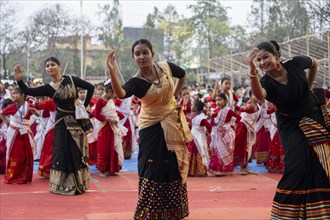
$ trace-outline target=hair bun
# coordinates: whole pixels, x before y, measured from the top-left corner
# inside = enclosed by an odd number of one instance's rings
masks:
[[[274,45],[276,50],[279,54],[279,58],[281,56],[280,47],[278,43],[276,42],[278,41],[273,40],[269,41]]]

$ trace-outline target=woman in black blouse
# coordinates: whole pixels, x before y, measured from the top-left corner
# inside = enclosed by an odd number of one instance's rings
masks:
[[[139,98],[142,104],[139,116],[139,145],[138,164],[139,186],[139,198],[134,217],[134,219],[181,219],[189,215],[186,182],[189,167],[188,162],[189,153],[185,143],[192,138],[183,112],[175,100],[184,84],[186,79],[185,72],[181,67],[169,62],[153,62],[154,51],[151,44],[148,40],[140,39],[133,44],[132,49],[132,57],[135,61],[139,69],[137,73],[123,85],[120,84],[116,71],[116,63],[114,50],[109,55],[107,61],[108,68],[110,73],[113,89],[119,98],[126,98],[133,95]],[[178,78],[175,86],[172,77]]]
[[[53,99],[56,104],[56,117],[54,137],[54,145],[50,175],[50,192],[65,195],[72,195],[84,193],[88,189],[89,185],[88,147],[86,137],[81,137],[86,135],[85,129],[87,120],[76,120],[75,115],[75,102],[78,96],[77,91],[77,87],[88,90],[84,105],[87,106],[92,96],[94,89],[93,85],[77,77],[61,75],[60,70],[60,61],[54,57],[48,57],[45,62],[45,68],[46,72],[51,78],[51,82],[42,86],[35,88],[28,88],[22,79],[22,72],[19,64],[14,67],[14,77],[22,91],[27,95],[36,96],[47,96]]]
[[[285,165],[283,176],[278,184],[272,207],[271,219],[330,219],[330,178],[329,174],[330,166],[330,149],[329,140],[330,123],[327,110],[320,108],[310,89],[315,77],[317,69],[317,64],[315,59],[308,56],[296,56],[282,62],[280,62],[280,48],[276,41],[261,43],[249,53],[248,60],[250,67],[250,71],[251,87],[256,97],[260,100],[266,99],[276,105],[277,110],[276,114],[278,123],[277,124],[281,140],[285,153],[284,161]],[[263,74],[260,80],[256,69],[255,60]],[[303,71],[307,68],[307,72]]]

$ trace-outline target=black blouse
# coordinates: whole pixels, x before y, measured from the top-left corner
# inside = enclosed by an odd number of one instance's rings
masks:
[[[36,96],[49,96],[47,97],[53,98],[54,92],[55,94],[55,89],[48,84],[43,85],[39,87],[34,88],[30,88],[21,80],[19,81],[17,81],[18,84],[23,93],[27,95]],[[92,97],[94,89],[94,86],[88,82],[83,80],[78,77],[72,76],[72,79],[77,89],[77,87],[79,87],[88,91],[86,97],[86,99],[84,104],[86,107],[89,103]],[[69,77],[67,76],[63,76],[64,78]],[[76,97],[78,97],[78,94],[76,94]]]
[[[305,69],[312,67],[313,62],[311,57],[307,56],[296,56],[292,58],[287,60],[286,60],[281,63],[283,67],[287,70],[288,81],[286,85],[279,82],[273,78],[266,74],[260,80],[262,87],[266,90],[267,95],[266,99],[271,102],[275,104],[279,113],[283,115],[287,115],[295,117],[299,117],[303,115],[306,115],[317,110],[316,106],[317,106],[315,98],[311,92],[308,83],[306,75]]]
[[[125,90],[126,94],[125,98],[129,97],[133,95],[139,98],[142,98],[147,92],[152,84],[149,82],[145,80],[135,77],[134,77],[130,79],[123,85],[123,89]],[[184,77],[185,75],[185,70],[183,69],[179,66],[173,63],[169,62],[167,62],[172,72],[173,77],[180,78]]]

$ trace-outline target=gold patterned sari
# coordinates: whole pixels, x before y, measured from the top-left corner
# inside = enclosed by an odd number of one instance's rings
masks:
[[[140,130],[160,122],[164,132],[164,136],[168,151],[169,150],[175,152],[177,159],[179,170],[183,183],[185,183],[187,178],[189,167],[189,152],[186,143],[193,139],[186,121],[185,115],[180,107],[176,102],[173,95],[174,89],[174,83],[172,79],[172,73],[170,68],[166,62],[159,62],[158,65],[162,68],[164,75],[160,78],[161,86],[159,86],[152,84],[150,88],[144,97],[140,99],[142,104],[141,112],[139,116],[139,128]]]

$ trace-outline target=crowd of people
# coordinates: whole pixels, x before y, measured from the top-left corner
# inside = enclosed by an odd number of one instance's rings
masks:
[[[33,161],[39,161],[38,174],[49,179],[49,192],[64,195],[74,195],[83,193],[89,188],[89,165],[95,165],[100,172],[100,177],[115,176],[122,168],[124,159],[130,159],[133,151],[138,150],[139,195],[134,219],[181,219],[189,215],[187,188],[187,177],[234,176],[234,168],[239,167],[238,175],[249,175],[249,162],[255,159],[258,166],[263,166],[271,173],[284,173],[276,191],[271,214],[271,219],[282,219],[283,215],[290,219],[318,217],[322,219],[330,218],[330,160],[329,145],[330,115],[327,110],[330,91],[318,87],[315,78],[317,63],[312,57],[298,56],[286,61],[280,61],[280,48],[276,42],[262,42],[249,55],[251,86],[232,86],[232,78],[225,76],[213,84],[187,85],[185,70],[171,62],[153,62],[154,52],[149,40],[141,39],[132,44],[132,56],[138,67],[138,72],[124,84],[120,82],[116,69],[116,56],[113,50],[106,59],[110,77],[95,86],[77,77],[62,75],[60,61],[53,56],[45,60],[45,71],[52,78],[49,84],[27,85],[23,82],[20,64],[14,67],[15,85],[0,85],[1,122],[0,135],[0,171],[4,176],[4,182],[10,184],[24,184],[32,181]],[[263,73],[258,73],[256,64]],[[307,77],[303,69],[308,69]]]

